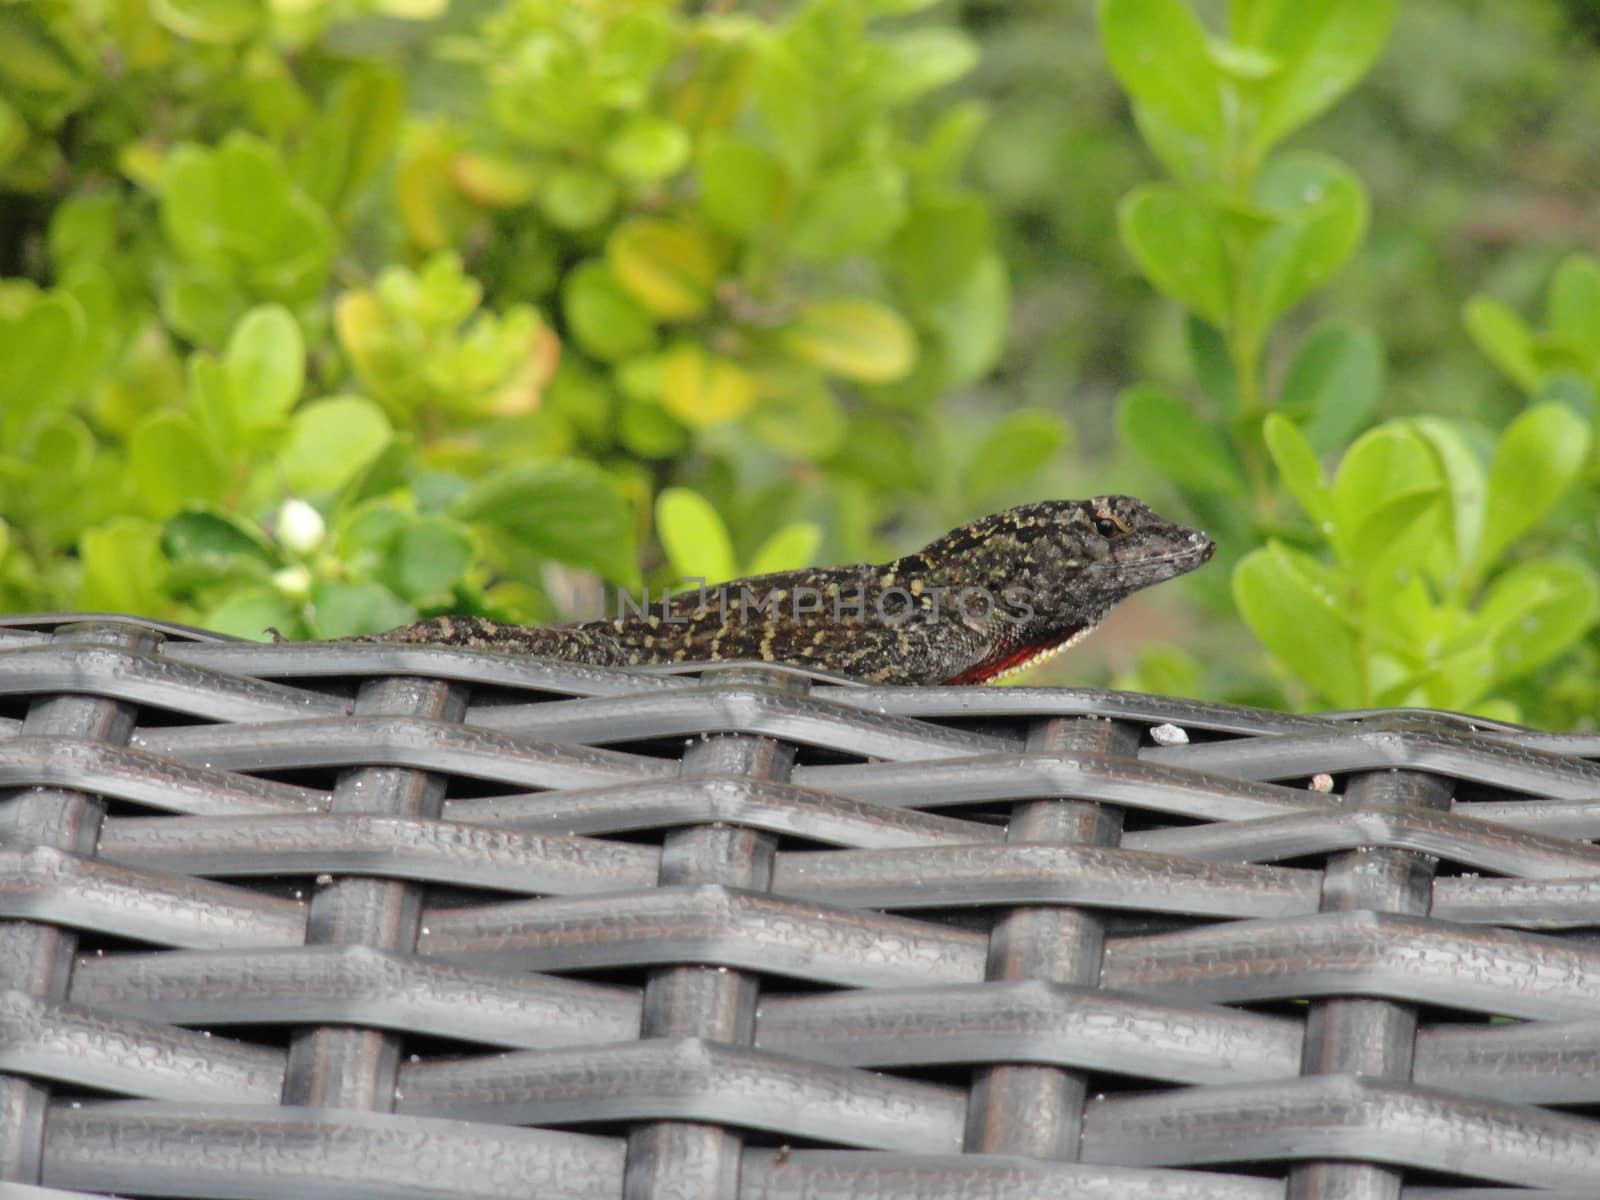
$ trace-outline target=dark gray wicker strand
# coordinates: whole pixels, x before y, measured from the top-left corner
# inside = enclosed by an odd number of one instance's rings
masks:
[[[762,664],[614,671],[423,646],[246,644],[115,618],[0,621],[0,1200],[95,1195],[276,1200],[477,1197],[980,1200],[1021,1197],[1187,1200],[1486,1200],[1600,1196],[1600,740],[1416,710],[1294,715],[1084,689],[879,688]]]
[[[0,803],[0,836],[11,846],[43,847],[78,854],[93,854],[105,808],[97,796],[67,788],[34,788],[8,794]],[[76,938],[72,928],[29,920],[0,921],[0,985],[51,1005],[66,996]],[[56,739],[89,739],[119,745],[126,743],[134,727],[138,709],[129,703],[69,691],[32,694],[18,732],[23,736]],[[30,1183],[39,1180],[49,1089],[26,1075],[0,1075],[0,1178]],[[140,652],[154,646],[159,638],[132,625],[68,625],[57,632],[47,651],[97,660],[100,655],[113,656],[123,648]]]

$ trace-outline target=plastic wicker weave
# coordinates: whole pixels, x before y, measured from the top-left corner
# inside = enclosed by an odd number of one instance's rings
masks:
[[[227,644],[129,622],[32,620],[0,629],[0,1174],[0,1197],[88,1193],[225,1197],[1032,1198],[1486,1197],[1600,1195],[1600,848],[1600,737],[1539,734],[1428,712],[1298,717],[1128,694],[1050,689],[873,689],[761,666],[681,674],[605,671],[427,647]]]

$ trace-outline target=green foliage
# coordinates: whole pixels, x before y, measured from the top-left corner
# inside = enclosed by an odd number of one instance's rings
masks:
[[[1152,285],[1187,309],[1190,365],[1204,392],[1196,398],[1144,383],[1123,391],[1117,427],[1134,452],[1178,489],[1220,538],[1226,563],[1272,532],[1278,500],[1266,459],[1262,422],[1273,409],[1295,416],[1323,452],[1340,445],[1372,419],[1384,370],[1381,346],[1373,332],[1355,324],[1319,329],[1304,337],[1275,388],[1267,372],[1267,355],[1275,325],[1340,271],[1362,240],[1368,221],[1367,192],[1353,170],[1327,154],[1305,150],[1272,151],[1281,139],[1330,105],[1366,72],[1382,47],[1395,10],[1392,0],[1304,4],[1278,0],[1232,5],[1225,32],[1208,32],[1184,0],[1102,0],[1101,35],[1112,70],[1131,96],[1140,132],[1174,180],[1134,187],[1116,208],[1122,245]],[[1209,581],[1214,602],[1221,602],[1219,571]]]
[[[1600,594],[1593,568],[1569,552],[1539,552],[1540,531],[1589,469],[1595,388],[1600,382],[1600,269],[1588,258],[1568,259],[1551,283],[1546,333],[1535,334],[1505,305],[1481,297],[1467,306],[1466,325],[1487,354],[1533,401],[1496,437],[1473,423],[1436,417],[1396,418],[1368,430],[1383,397],[1386,356],[1374,330],[1348,322],[1321,324],[1298,338],[1274,384],[1266,365],[1275,325],[1338,273],[1360,244],[1369,220],[1365,187],[1349,168],[1323,153],[1272,148],[1357,82],[1380,52],[1396,10],[1392,0],[1311,4],[1274,0],[1229,5],[1226,31],[1208,32],[1183,0],[1102,0],[1101,27],[1107,58],[1133,100],[1138,127],[1174,182],[1136,186],[1117,208],[1121,240],[1147,280],[1188,310],[1188,355],[1200,394],[1189,400],[1169,388],[1136,384],[1120,398],[1118,429],[1127,444],[1221,532],[1233,564],[1231,600],[1303,703],[1344,707],[1415,703],[1519,717],[1519,686],[1530,674],[1571,654],[1594,626]],[[1330,482],[1320,460],[1341,456]]]
[[[728,530],[713,506],[697,493],[685,488],[667,488],[657,497],[656,522],[669,561],[681,581],[695,580],[709,585],[742,576],[789,570],[807,565],[821,540],[821,529],[808,522],[794,522],[776,531],[758,548],[748,563],[741,565],[736,558]]]
[[[1453,0],[1102,0],[1097,6],[811,0],[752,6],[536,0],[44,1],[0,6],[0,601],[7,609],[112,608],[193,621],[243,635],[340,636],[449,610],[536,621],[566,616],[596,583],[651,587],[895,553],[980,512],[1041,496],[1133,490],[1206,526],[1220,542],[1219,562],[1147,601],[1184,648],[1144,640],[1131,662],[1108,632],[1087,646],[1117,685],[1274,704],[1439,703],[1554,725],[1592,724],[1600,703],[1596,607],[1600,262],[1573,254],[1600,171],[1591,115],[1600,93],[1588,30],[1561,0],[1463,8]],[[1094,670],[1079,653],[1062,668],[1075,683]]]
[[[1227,561],[1272,532],[1279,500],[1268,469],[1262,421],[1275,409],[1296,418],[1325,452],[1360,430],[1373,414],[1384,366],[1377,336],[1358,325],[1318,329],[1303,339],[1275,389],[1266,370],[1273,327],[1341,269],[1360,243],[1368,221],[1367,192],[1352,170],[1329,155],[1305,150],[1272,151],[1277,142],[1352,87],[1380,52],[1395,11],[1392,0],[1305,4],[1279,0],[1230,5],[1224,32],[1207,31],[1185,0],[1101,0],[1101,37],[1112,69],[1132,99],[1139,130],[1174,180],[1134,187],[1116,208],[1121,242],[1148,281],[1187,310],[1189,362],[1203,393],[1191,398],[1145,383],[1123,391],[1117,427],[1134,452],[1181,491],[1188,502],[1220,536]]]
[[[1330,483],[1324,479],[1311,445],[1291,421],[1274,413],[1266,423],[1267,444],[1282,478],[1332,553],[1333,565],[1275,538],[1245,557],[1233,573],[1234,594],[1241,614],[1266,648],[1322,702],[1338,706],[1420,704],[1513,717],[1518,709],[1504,697],[1507,685],[1571,650],[1595,620],[1600,591],[1593,569],[1567,556],[1507,559],[1507,550],[1548,516],[1580,474],[1591,441],[1588,423],[1561,405],[1541,403],[1521,414],[1495,443],[1486,472],[1457,426],[1436,418],[1390,420],[1351,445]]]
[[[960,177],[981,113],[939,93],[973,70],[978,49],[965,33],[911,5],[806,0],[768,18],[634,0],[601,5],[505,0],[450,11],[445,0],[172,0],[111,6],[56,0],[0,9],[0,205],[9,197],[0,282],[0,603],[9,608],[104,607],[189,620],[242,635],[339,636],[449,610],[541,621],[563,614],[544,581],[574,570],[620,585],[879,553],[875,530],[909,512],[928,527],[969,517],[996,492],[1020,496],[1067,438],[1060,416],[1027,412],[1022,437],[1003,424],[944,509],[927,515],[917,461],[943,446],[950,390],[980,378],[998,357],[1010,299],[987,205]],[[870,473],[850,450],[854,431],[898,460]]]
[[[1544,399],[1567,404],[1588,415],[1600,393],[1600,260],[1588,253],[1571,254],[1559,264],[1547,288],[1545,307],[1546,329],[1536,333],[1512,308],[1488,296],[1474,297],[1464,308],[1464,324],[1484,355],[1533,402]]]

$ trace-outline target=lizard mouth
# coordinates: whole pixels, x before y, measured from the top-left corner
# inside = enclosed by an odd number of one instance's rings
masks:
[[[945,682],[949,685],[987,684],[1009,677],[1051,658],[1081,641],[1097,628],[1094,623],[1070,628],[1063,637],[1047,642],[1028,643],[1011,650],[999,652]]]
[[[1136,579],[1149,581],[1140,585],[1147,586],[1190,571],[1210,560],[1216,548],[1214,542],[1206,540],[1201,543],[1191,544],[1170,552],[1140,560],[1127,561],[1109,560],[1090,564],[1090,569],[1103,573],[1113,571]]]

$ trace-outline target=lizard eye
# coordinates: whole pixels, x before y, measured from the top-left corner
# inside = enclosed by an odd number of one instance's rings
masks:
[[[1124,524],[1109,513],[1101,512],[1094,517],[1094,525],[1098,533],[1104,537],[1110,538],[1129,532]]]

